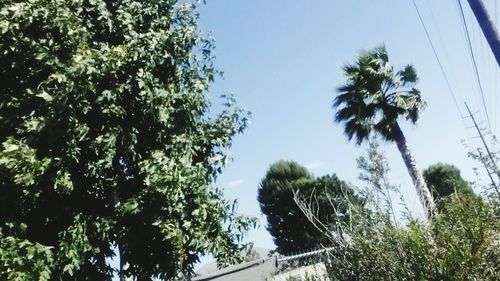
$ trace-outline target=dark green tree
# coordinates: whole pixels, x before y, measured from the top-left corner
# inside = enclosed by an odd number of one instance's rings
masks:
[[[0,280],[110,280],[113,271],[105,259],[114,256],[114,247],[118,249],[121,265],[119,272],[121,276],[132,276],[139,280],[149,280],[154,277],[169,278],[190,272],[201,254],[211,253],[222,263],[229,262],[240,249],[240,234],[236,230],[245,230],[252,222],[234,215],[231,206],[212,185],[228,158],[225,153],[236,133],[242,131],[246,124],[245,113],[235,107],[232,98],[227,99],[225,110],[217,116],[207,117],[209,105],[205,95],[217,72],[213,67],[212,40],[203,39],[197,26],[198,16],[194,4],[180,4],[173,0],[157,0],[145,1],[125,0],[105,1],[2,0],[0,11]]]
[[[424,178],[431,191],[436,202],[456,192],[472,195],[474,193],[472,189],[468,183],[462,178],[460,174],[460,170],[456,167],[449,164],[438,163],[428,167],[423,173]]]
[[[363,53],[357,58],[354,64],[346,64],[342,69],[347,79],[346,83],[337,89],[339,93],[332,104],[337,110],[334,121],[344,124],[345,133],[349,140],[355,138],[358,145],[369,138],[372,133],[380,135],[384,140],[396,143],[427,215],[431,217],[434,207],[434,202],[431,194],[417,166],[404,135],[397,121],[402,117],[415,124],[421,111],[425,107],[425,103],[421,98],[420,91],[414,87],[418,79],[416,71],[412,65],[408,65],[401,70],[395,72],[389,61],[386,49],[382,46]]]
[[[344,182],[338,179],[335,175],[316,178],[309,173],[306,168],[293,161],[279,161],[271,165],[262,181],[258,190],[258,199],[262,213],[266,215],[268,223],[267,229],[273,237],[279,253],[284,254],[289,254],[293,252],[310,249],[323,244],[328,245],[331,241],[321,228],[314,225],[295,201],[294,197],[303,200],[313,200],[315,207],[313,211],[316,220],[329,227],[335,227],[335,223],[339,220],[349,220],[348,212],[349,204],[343,200],[346,195],[353,202],[361,204],[351,188]]]

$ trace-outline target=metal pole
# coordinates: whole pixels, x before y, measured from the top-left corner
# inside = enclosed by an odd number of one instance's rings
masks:
[[[467,0],[475,16],[492,51],[495,57],[499,67],[500,67],[500,39],[497,31],[482,1],[483,0]]]
[[[486,151],[490,159],[492,167],[497,176],[500,178],[500,173],[491,152],[490,152],[489,148],[477,123],[466,102],[464,102],[464,103],[469,114],[475,126],[482,141]],[[496,192],[500,195],[499,189],[498,188],[496,184],[490,176],[490,178],[492,181],[493,186]],[[489,175],[489,171],[485,162],[484,164]]]
[[[495,189],[497,192],[497,193],[499,192],[495,182],[492,176],[492,171],[491,173],[487,165],[484,165],[484,169],[485,168],[490,179],[492,183],[492,185]],[[483,158],[483,154],[479,148],[478,147],[477,151],[480,158]]]

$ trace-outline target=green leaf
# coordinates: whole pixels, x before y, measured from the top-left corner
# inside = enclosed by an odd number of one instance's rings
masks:
[[[51,102],[53,99],[53,97],[47,93],[48,92],[42,90],[41,92],[36,95],[36,96],[41,98],[48,102]]]

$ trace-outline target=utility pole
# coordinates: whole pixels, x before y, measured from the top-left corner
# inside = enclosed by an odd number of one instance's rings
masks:
[[[492,51],[495,57],[499,67],[500,67],[500,39],[497,31],[490,17],[489,16],[482,0],[467,0],[475,16]]]
[[[484,138],[483,134],[477,123],[466,102],[464,102],[464,103],[469,114],[474,124],[474,125],[478,132],[479,136],[481,139],[491,162],[491,167],[494,171],[498,178],[500,179],[500,171],[499,171],[495,161]],[[496,183],[491,176],[487,163],[483,163],[484,166],[492,182],[492,186],[493,186],[498,195],[500,195],[500,192]],[[481,153],[478,149],[478,151],[481,157]]]
[[[484,167],[486,170],[487,174],[490,179],[490,180],[492,183],[492,185],[497,192],[498,193],[499,193],[498,188],[495,181],[492,176],[492,172],[490,172],[490,170],[487,165],[484,165]],[[479,148],[477,149],[478,155],[479,156],[481,160],[482,158],[483,160],[484,156],[481,150]]]

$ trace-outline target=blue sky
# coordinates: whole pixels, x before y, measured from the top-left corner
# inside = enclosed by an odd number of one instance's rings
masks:
[[[217,96],[226,91],[234,93],[239,105],[251,111],[253,115],[250,127],[236,138],[231,152],[234,160],[216,183],[225,188],[226,198],[238,198],[240,213],[260,217],[262,224],[261,228],[250,232],[248,239],[261,247],[274,248],[272,239],[265,229],[265,219],[261,215],[257,200],[257,189],[260,181],[271,164],[281,159],[294,160],[308,167],[316,175],[336,173],[341,179],[357,184],[356,158],[363,154],[364,148],[347,142],[340,125],[333,124],[331,103],[335,96],[335,88],[344,81],[339,66],[353,60],[360,50],[385,44],[389,53],[390,61],[397,67],[411,63],[415,65],[421,79],[418,86],[428,105],[416,127],[402,122],[403,129],[421,170],[436,162],[452,163],[460,168],[467,180],[476,180],[471,168],[477,165],[467,158],[467,150],[461,143],[462,138],[472,147],[479,146],[475,131],[465,128],[472,125],[471,120],[461,118],[466,113],[462,102],[467,101],[479,120],[485,120],[486,116],[475,79],[456,3],[452,0],[433,1],[416,0],[459,105],[459,110],[455,105],[411,1],[365,0],[342,1],[256,0],[208,0],[206,5],[199,4],[200,26],[205,33],[210,33],[216,40],[216,66],[224,72],[224,79],[217,79],[210,92],[213,102],[217,103]],[[484,92],[485,102],[493,132],[497,133],[500,121],[495,110],[499,103],[499,69],[465,1],[463,1],[473,47]],[[390,176],[392,182],[399,185],[410,209],[417,215],[421,214],[421,207],[395,144],[384,144],[384,148],[392,169]],[[484,0],[492,17],[499,18],[495,0]]]

